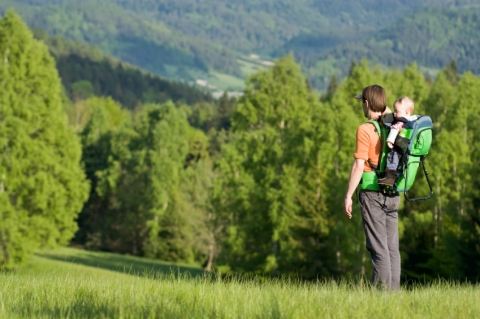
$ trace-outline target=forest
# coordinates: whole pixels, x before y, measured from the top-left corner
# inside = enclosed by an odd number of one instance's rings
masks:
[[[365,58],[372,62],[380,64],[387,68],[406,66],[415,60],[423,72],[430,77],[435,77],[438,70],[448,63],[451,59],[455,59],[461,72],[471,71],[476,74],[480,72],[478,60],[479,54],[480,33],[476,33],[480,28],[480,10],[471,8],[449,9],[441,8],[423,8],[402,18],[390,26],[379,30],[373,33],[360,42],[355,39],[339,43],[339,41],[328,41],[334,43],[333,47],[322,48],[314,45],[314,43],[326,43],[314,37],[306,37],[299,42],[304,47],[313,46],[308,50],[295,50],[295,46],[289,46],[288,49],[293,50],[304,68],[310,70],[303,72],[312,79],[312,87],[325,87],[334,73],[341,78],[348,73],[349,61]],[[325,67],[329,64],[329,69]]]
[[[434,120],[434,143],[426,162],[434,188],[434,199],[417,203],[402,202],[399,215],[402,261],[402,279],[404,283],[445,278],[477,282],[480,263],[479,167],[480,163],[477,125],[480,78],[470,72],[459,73],[455,60],[446,65],[434,80],[426,78],[415,62],[403,69],[384,69],[365,60],[351,64],[347,77],[338,83],[334,77],[324,95],[315,93],[292,54],[277,59],[274,67],[257,72],[248,78],[243,97],[237,100],[225,95],[218,100],[175,100],[173,93],[163,101],[139,100],[134,109],[110,97],[81,94],[72,99],[65,92],[56,63],[45,43],[34,38],[33,33],[16,13],[10,10],[0,22],[0,112],[2,119],[0,126],[0,177],[0,259],[4,268],[11,268],[27,259],[37,248],[70,245],[88,250],[112,252],[169,261],[202,264],[206,270],[224,273],[249,273],[273,277],[292,276],[304,279],[357,277],[369,274],[371,268],[357,204],[352,221],[343,216],[342,205],[354,150],[356,128],[365,120],[359,103],[353,97],[367,85],[376,83],[386,87],[389,107],[399,97],[408,96],[415,100],[415,114],[428,114]],[[428,190],[424,178],[418,176],[413,192],[420,195]]]
[[[478,25],[480,10],[480,0],[427,0],[415,1],[345,0],[341,1],[313,0],[250,0],[246,1],[206,0],[199,1],[187,0],[168,1],[164,0],[102,0],[75,1],[67,0],[0,0],[0,14],[13,7],[32,28],[42,28],[52,35],[97,46],[105,53],[167,79],[186,82],[201,79],[209,80],[228,75],[240,81],[248,77],[251,71],[242,67],[241,59],[253,53],[267,61],[293,53],[313,88],[321,92],[325,91],[332,76],[342,79],[348,74],[351,61],[365,58],[387,69],[392,68],[403,69],[415,60],[421,71],[433,78],[450,60],[455,59],[460,72],[471,71],[478,75],[480,35]],[[239,88],[227,83],[221,89],[235,90]]]
[[[91,96],[98,96],[111,97],[126,107],[132,110],[138,105],[149,102],[154,103],[165,102],[169,100],[191,104],[207,101],[212,102],[213,98],[209,93],[186,83],[169,81],[114,58],[103,53],[96,47],[72,41],[58,36],[54,37],[48,35],[43,29],[33,29],[34,37],[47,45],[50,52],[56,61],[56,67],[62,80],[66,95],[73,101],[84,100]]]

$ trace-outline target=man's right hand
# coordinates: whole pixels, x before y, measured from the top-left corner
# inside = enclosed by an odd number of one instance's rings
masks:
[[[344,204],[344,211],[348,218],[351,219],[352,217],[352,201],[351,197],[345,197]]]
[[[360,182],[365,164],[365,159],[355,159],[353,163],[349,179],[348,186],[344,201],[344,212],[348,218],[352,219],[352,198],[355,191]]]
[[[391,142],[387,142],[388,147],[391,149],[393,148],[393,143]]]

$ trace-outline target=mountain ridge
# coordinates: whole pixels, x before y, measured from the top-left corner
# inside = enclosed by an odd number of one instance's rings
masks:
[[[415,62],[431,76],[435,76],[437,70],[441,69],[452,60],[456,61],[460,72],[469,71],[480,74],[480,7],[447,9],[443,8],[424,8],[404,17],[392,25],[368,36],[361,40],[347,42],[339,45],[326,52],[303,59],[305,69],[314,70],[320,61],[329,61],[337,66],[334,73],[325,72],[321,80],[323,84],[314,84],[314,86],[325,86],[333,74],[341,77],[346,75],[350,66],[349,61],[358,61],[365,58],[374,63],[387,67],[396,67],[400,68]],[[319,80],[318,74],[310,74],[311,78]]]
[[[51,34],[97,45],[105,52],[122,60],[169,79],[188,81],[216,78],[218,83],[224,77],[232,78],[232,82],[241,83],[248,75],[252,68],[245,68],[239,59],[254,53],[268,60],[292,52],[302,64],[315,89],[324,90],[331,75],[343,76],[352,61],[367,58],[382,65],[400,67],[417,60],[423,68],[435,70],[441,68],[446,60],[445,53],[422,47],[428,42],[423,39],[419,42],[420,48],[415,51],[405,49],[405,37],[410,31],[400,25],[405,18],[423,12],[423,18],[430,21],[428,14],[437,14],[437,10],[474,9],[480,5],[480,0],[384,0],[338,1],[326,0],[178,0],[174,2],[167,0],[90,0],[79,3],[73,0],[0,0],[0,14],[11,7],[21,14],[30,26],[44,29]],[[449,58],[461,59],[464,50],[477,52],[476,42],[469,46],[466,40],[460,43],[445,32],[445,40],[463,48]],[[460,71],[474,67],[480,60],[475,54],[468,62],[459,62]],[[400,42],[404,45],[403,51],[391,46],[389,41]],[[447,19],[444,25],[453,22]],[[394,32],[401,29],[403,33]],[[375,47],[375,53],[370,47]]]

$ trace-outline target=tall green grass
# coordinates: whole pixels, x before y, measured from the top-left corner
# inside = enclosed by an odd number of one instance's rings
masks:
[[[105,267],[92,267],[70,260],[58,261],[66,250],[62,250],[56,260],[50,257],[55,253],[38,255],[32,259],[31,264],[12,272],[0,274],[0,318],[7,318],[410,318],[480,318],[480,289],[475,286],[441,282],[425,287],[418,287],[398,292],[382,292],[361,284],[338,283],[331,281],[312,283],[296,283],[287,279],[260,281],[238,278],[227,281],[205,274],[188,272],[179,276],[177,272],[183,268],[172,268],[172,273],[147,271],[124,273],[117,269],[110,270]],[[106,255],[98,255],[99,262]]]

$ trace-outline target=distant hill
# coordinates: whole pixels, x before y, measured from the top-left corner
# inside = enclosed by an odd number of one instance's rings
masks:
[[[384,66],[393,67],[402,67],[415,61],[425,72],[433,75],[454,58],[461,72],[469,70],[480,75],[480,7],[474,7],[457,9],[433,8],[424,8],[402,18],[394,24],[366,37],[352,40],[313,54],[299,48],[296,52],[301,56],[304,51],[303,63],[312,80],[315,87],[324,87],[332,75],[343,76],[349,70],[352,59],[358,61],[364,58]]]
[[[253,50],[271,51],[297,35],[304,33],[332,32],[336,34],[357,32],[361,30],[386,27],[403,16],[422,7],[445,7],[467,5],[479,1],[465,0],[284,0],[144,0],[85,0],[81,1],[69,0],[1,0],[0,3],[10,4],[28,13],[32,17],[45,17],[32,22],[47,30],[64,33],[69,37],[81,37],[87,42],[97,41],[126,42],[132,37],[168,42],[175,39],[178,45],[180,35],[189,36],[188,40],[200,39],[238,51],[248,53]],[[138,31],[150,31],[143,34]]]
[[[441,67],[447,55],[458,60],[465,59],[472,62],[459,62],[460,70],[466,69],[478,62],[468,52],[475,49],[475,44],[457,41],[456,36],[464,39],[475,27],[475,21],[462,23],[463,34],[455,34],[457,25],[453,20],[459,7],[474,11],[480,6],[480,0],[258,0],[34,0],[0,0],[0,14],[13,7],[27,22],[31,27],[44,29],[50,34],[96,45],[103,51],[122,60],[169,79],[192,81],[199,79],[216,80],[215,87],[238,89],[252,68],[244,66],[241,59],[257,53],[265,61],[293,51],[317,89],[324,89],[328,79],[334,74],[341,76],[350,65],[352,59],[368,58],[385,65],[400,66],[414,60],[427,69]],[[444,50],[444,43],[460,46],[459,50]],[[406,46],[406,36],[413,36],[413,46]],[[436,39],[434,44],[422,37],[431,36]],[[401,43],[403,48],[396,47],[391,43]],[[458,18],[463,20],[463,13],[459,12]],[[431,32],[438,27],[439,33]]]
[[[116,4],[103,1],[26,1],[0,0],[0,14],[11,8],[15,9],[25,20],[31,28],[39,28],[45,30],[50,34],[64,37],[77,42],[85,42],[99,47],[102,51],[122,60],[159,75],[176,80],[191,80],[202,77],[211,70],[215,70],[234,75],[241,76],[241,72],[234,53],[222,45],[210,42],[205,39],[191,37],[167,26],[160,21],[153,19],[148,19],[135,12],[126,10]]]
[[[71,99],[86,98],[90,94],[98,96],[109,96],[128,108],[132,109],[140,103],[162,103],[168,100],[176,102],[181,101],[191,105],[201,102],[214,100],[211,95],[191,85],[184,83],[173,82],[154,75],[102,53],[98,48],[57,37],[51,37],[45,31],[36,29],[34,33],[36,38],[46,43],[56,60],[57,68],[67,93]]]

